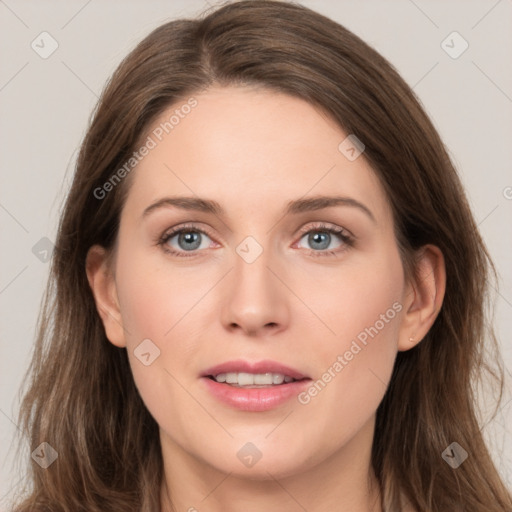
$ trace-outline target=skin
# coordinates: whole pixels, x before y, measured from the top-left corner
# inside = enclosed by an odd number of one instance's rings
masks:
[[[194,96],[199,104],[136,166],[122,213],[116,247],[110,264],[104,249],[96,245],[88,251],[87,274],[109,342],[127,349],[135,382],[150,413],[159,424],[165,473],[161,488],[162,510],[170,510],[168,495],[178,511],[321,511],[380,512],[378,489],[370,464],[376,409],[383,398],[398,350],[408,350],[421,341],[435,320],[443,300],[446,276],[442,254],[436,246],[426,246],[419,257],[421,281],[406,282],[394,234],[390,204],[375,174],[362,156],[351,162],[337,148],[347,135],[319,110],[301,99],[262,89],[243,87],[215,87]],[[294,398],[267,412],[245,412],[227,406],[208,393],[199,375],[211,366],[233,359],[256,361],[268,358],[290,366],[317,381],[365,328],[371,326],[397,302],[402,308],[307,405]],[[191,222],[196,229],[208,229],[193,257],[181,257],[168,254],[156,241],[172,227]],[[288,201],[316,195],[341,195],[355,199],[370,208],[374,221],[359,208],[345,205],[282,216]],[[143,210],[162,197],[174,195],[215,199],[225,210],[224,216],[165,206],[142,218]],[[338,252],[330,255],[306,234],[326,231],[314,227],[318,221],[347,230],[357,238],[351,247],[332,233],[328,248]],[[146,367],[133,354],[137,346],[148,337],[160,349],[160,356]],[[247,263],[235,250],[247,236],[252,236],[264,251],[253,263]],[[254,467],[245,467],[236,454],[249,441],[263,454]],[[173,236],[166,246],[189,255],[187,243]],[[178,106],[173,105],[157,119],[148,133],[169,117]]]

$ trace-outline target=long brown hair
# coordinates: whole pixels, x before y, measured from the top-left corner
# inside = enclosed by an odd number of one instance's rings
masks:
[[[461,183],[443,143],[409,86],[383,57],[343,26],[303,6],[285,2],[258,0],[229,3],[197,19],[171,21],[154,30],[120,64],[102,94],[79,153],[74,178],[61,218],[46,293],[39,319],[39,329],[19,416],[19,427],[26,432],[31,451],[45,441],[57,451],[58,459],[45,470],[31,460],[29,475],[30,490],[16,509],[59,512],[158,511],[163,469],[157,424],[146,408],[134,384],[126,352],[108,342],[86,278],[85,265],[87,250],[96,243],[111,249],[117,237],[119,219],[130,181],[122,181],[100,200],[95,193],[129,159],[157,114],[212,85],[258,85],[304,99],[324,111],[347,133],[353,133],[366,145],[364,155],[381,181],[393,211],[396,236],[405,269],[414,273],[414,251],[426,243],[439,246],[445,258],[447,281],[444,304],[429,334],[413,349],[398,353],[389,387],[378,409],[371,463],[380,484],[383,511],[400,512],[408,501],[419,512],[503,512],[512,510],[512,498],[499,476],[483,440],[473,382],[488,374],[495,377],[500,401],[503,387],[503,371],[494,334],[486,325],[489,280],[496,274],[470,210]],[[470,454],[456,470],[443,460],[442,453],[454,440]],[[489,346],[495,357],[487,360]]]

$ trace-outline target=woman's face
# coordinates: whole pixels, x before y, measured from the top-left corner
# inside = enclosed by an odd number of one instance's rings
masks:
[[[147,151],[129,177],[132,181],[122,214],[115,260],[115,292],[123,330],[106,329],[111,343],[126,347],[135,381],[146,406],[159,425],[164,455],[187,457],[227,473],[255,478],[290,475],[342,454],[366,457],[373,433],[374,416],[390,378],[400,339],[411,334],[402,332],[408,292],[394,235],[391,208],[374,172],[340,128],[306,101],[257,88],[213,88],[196,96],[183,108],[188,98],[164,112],[148,131]]]

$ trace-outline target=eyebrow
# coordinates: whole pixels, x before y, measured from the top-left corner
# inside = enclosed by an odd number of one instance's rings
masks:
[[[370,209],[360,202],[350,197],[338,196],[329,196],[319,195],[312,197],[290,201],[286,206],[284,211],[284,215],[297,214],[338,206],[345,206],[354,207],[365,213],[374,223],[376,220]],[[182,209],[214,214],[220,216],[225,214],[224,210],[217,201],[197,197],[175,196],[173,197],[165,197],[156,201],[145,209],[142,215],[143,218],[147,216],[152,212],[158,209],[171,206]]]

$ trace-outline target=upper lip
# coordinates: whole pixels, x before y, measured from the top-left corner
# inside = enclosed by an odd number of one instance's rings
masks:
[[[255,374],[274,373],[282,374],[285,376],[289,376],[296,380],[301,380],[309,377],[307,377],[295,369],[275,361],[267,360],[252,362],[241,360],[234,360],[219,364],[208,369],[201,374],[201,377],[217,376],[222,373],[236,373],[243,372]]]

